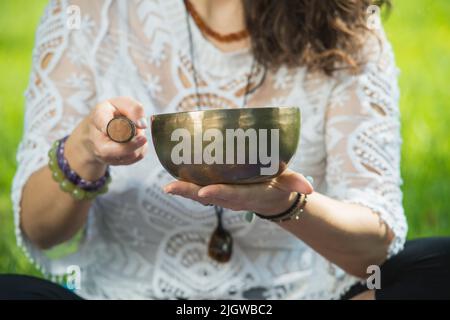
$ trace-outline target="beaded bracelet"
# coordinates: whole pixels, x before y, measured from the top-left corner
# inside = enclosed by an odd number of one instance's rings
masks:
[[[48,154],[49,156],[49,167],[52,172],[52,176],[55,181],[58,182],[62,191],[69,193],[77,200],[90,200],[101,194],[108,192],[108,186],[111,181],[109,168],[108,166],[104,176],[95,181],[89,181],[82,178],[73,170],[71,169],[67,160],[64,156],[65,143],[69,136],[66,136],[65,138],[55,141]]]
[[[293,219],[297,220],[300,218],[300,214],[303,213],[305,207],[307,202],[307,195],[298,193],[295,199],[293,204],[285,211],[279,214],[270,216],[262,215],[255,212],[253,213],[260,218],[274,222],[283,222],[288,221]]]

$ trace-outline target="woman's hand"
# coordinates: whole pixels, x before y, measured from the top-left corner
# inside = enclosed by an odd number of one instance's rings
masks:
[[[66,144],[66,156],[73,170],[77,172],[80,176],[88,180],[94,180],[100,178],[104,174],[107,165],[130,165],[142,159],[146,152],[148,144],[143,130],[147,127],[143,106],[138,102],[128,97],[119,97],[107,100],[97,105],[92,111],[78,126],[69,137]],[[130,142],[121,144],[113,141],[107,136],[106,131],[107,124],[113,117],[121,114],[136,123],[137,129],[136,135]]]
[[[164,191],[168,193],[185,197],[199,202],[203,204],[214,204],[219,206],[237,211],[244,210],[256,212],[265,215],[274,215],[282,212],[288,209],[292,204],[295,199],[296,192],[305,194],[309,194],[313,192],[313,187],[304,176],[288,169],[279,176],[267,182],[254,184],[241,185],[219,184],[202,187],[188,182],[176,181],[165,186]]]
[[[85,180],[96,180],[105,175],[106,165],[128,165],[136,162],[143,158],[147,148],[147,140],[144,135],[144,130],[147,126],[142,105],[133,99],[125,97],[120,97],[107,100],[97,105],[88,116],[84,118],[71,134],[65,145],[65,156],[73,170]],[[22,207],[21,226],[28,238],[40,248],[46,249],[72,238],[81,227],[85,224],[92,201],[88,200],[78,201],[69,194],[62,191],[59,186],[52,178],[52,173],[47,165],[45,166],[31,176],[24,188],[21,205]],[[121,144],[110,140],[106,133],[107,124],[115,115],[123,115],[135,122],[137,127],[137,134],[130,142]],[[59,201],[54,201],[56,196]]]

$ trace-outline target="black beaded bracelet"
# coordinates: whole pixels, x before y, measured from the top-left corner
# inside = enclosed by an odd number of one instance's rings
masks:
[[[297,194],[293,204],[286,210],[283,212],[279,214],[269,216],[260,214],[255,212],[254,213],[255,215],[262,219],[278,222],[289,220],[290,220],[292,216],[296,213],[298,208],[299,209],[301,213],[307,201],[307,196],[303,194],[303,201],[301,201],[302,199],[302,194],[301,194],[297,192]]]

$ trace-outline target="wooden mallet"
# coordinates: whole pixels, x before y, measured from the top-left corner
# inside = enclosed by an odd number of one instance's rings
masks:
[[[109,138],[114,141],[118,143],[124,143],[128,142],[135,136],[137,132],[136,128],[136,124],[131,120],[124,116],[116,116],[108,122],[106,132]]]

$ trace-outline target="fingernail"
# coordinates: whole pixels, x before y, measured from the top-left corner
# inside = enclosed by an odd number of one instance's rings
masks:
[[[165,193],[172,194],[172,189],[169,187],[164,187],[163,190]]]
[[[145,117],[141,117],[143,118],[138,119],[136,123],[139,128],[143,129],[148,127],[148,122],[146,118]]]

